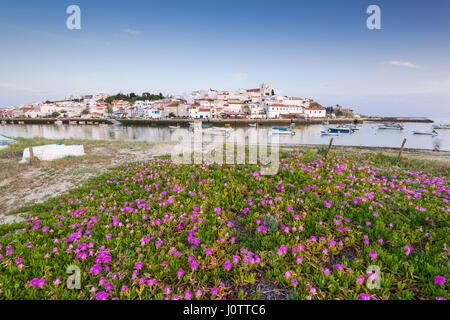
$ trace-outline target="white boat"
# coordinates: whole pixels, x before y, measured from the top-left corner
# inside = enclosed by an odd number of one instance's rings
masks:
[[[250,122],[249,127],[257,127],[257,124],[255,123],[251,123]]]
[[[175,126],[168,125],[170,126],[167,127],[171,130],[180,129],[181,127],[179,125]]]
[[[430,132],[422,131],[413,131],[413,134],[422,135],[427,135],[436,136],[438,133],[434,130]]]
[[[435,129],[450,129],[450,124],[437,124],[439,125],[434,125],[432,126],[434,130]]]
[[[52,145],[47,145],[31,147],[33,151],[33,155],[37,158],[42,161],[49,161],[58,159],[70,156],[81,156],[85,155],[84,149],[83,145],[74,145],[54,144],[50,144]],[[30,155],[29,148],[25,148],[24,150],[22,159],[19,163],[25,163],[29,161]]]
[[[383,129],[398,130],[402,130],[404,129],[403,126],[399,125],[397,126],[385,125],[381,125],[377,128],[379,129]]]
[[[292,130],[282,130],[274,129],[272,128],[270,132],[271,134],[288,135],[295,135],[295,132]]]
[[[202,131],[203,133],[204,134],[218,136],[226,136],[230,135],[230,132],[228,131],[222,131],[207,129],[209,130],[204,130]]]
[[[1,134],[0,136],[0,146],[7,146],[9,144],[14,143],[17,141],[3,136]]]
[[[227,127],[229,128],[225,127],[212,127],[211,129],[215,131],[224,131],[229,132],[233,130],[234,129]]]
[[[402,124],[400,123],[384,123],[377,128],[382,129],[386,129],[399,130],[403,130],[404,128]]]

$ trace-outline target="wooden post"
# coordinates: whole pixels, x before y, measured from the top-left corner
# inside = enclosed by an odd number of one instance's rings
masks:
[[[31,147],[29,147],[30,159],[30,163],[33,164],[37,162],[37,160],[35,156],[34,155],[33,148]]]
[[[403,150],[407,140],[408,139],[404,138],[403,143],[402,143],[400,151],[398,156],[398,160],[400,160],[401,156],[402,156]]]
[[[331,138],[330,141],[327,151],[325,155],[326,157],[331,149],[333,142],[333,138]]]

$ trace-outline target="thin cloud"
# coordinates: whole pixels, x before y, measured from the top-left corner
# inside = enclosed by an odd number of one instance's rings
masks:
[[[123,30],[124,32],[129,34],[135,36],[140,34],[140,31],[128,28]]]
[[[248,74],[240,72],[236,72],[238,73],[233,74],[233,77],[235,81],[242,81],[247,79],[248,78]]]
[[[0,89],[11,91],[19,91],[31,93],[42,93],[42,91],[29,88],[15,85],[10,83],[0,82]]]
[[[418,69],[422,69],[422,67],[413,63],[406,61],[389,61],[388,64],[395,66],[410,68]]]

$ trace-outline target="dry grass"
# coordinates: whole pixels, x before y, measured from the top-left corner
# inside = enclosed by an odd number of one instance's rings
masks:
[[[29,206],[43,201],[49,198],[63,194],[71,189],[81,186],[86,180],[105,172],[111,167],[115,167],[127,162],[145,160],[157,155],[165,154],[170,150],[167,146],[142,142],[114,141],[78,140],[72,139],[55,141],[41,138],[31,139],[18,138],[17,143],[4,150],[0,150],[0,216],[24,206]],[[33,164],[28,163],[20,164],[21,156],[21,151],[28,147],[56,143],[60,142],[67,145],[74,144],[82,144],[87,155],[79,157],[68,157],[52,161],[44,161]]]

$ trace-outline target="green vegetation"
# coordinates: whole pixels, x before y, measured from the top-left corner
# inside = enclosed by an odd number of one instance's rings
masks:
[[[87,182],[84,187],[72,191],[68,194],[29,208],[30,218],[23,222],[0,227],[0,299],[214,299],[253,298],[316,299],[449,299],[448,277],[450,189],[448,177],[408,169],[408,164],[380,155],[347,155],[336,153],[326,156],[310,151],[306,152],[283,152],[277,175],[261,176],[259,165],[178,164],[165,157],[146,161],[126,164]],[[67,289],[66,282],[70,276],[67,272],[69,265],[80,271],[80,289]],[[274,297],[266,293],[275,291],[281,294]]]
[[[163,93],[155,94],[151,94],[147,92],[144,92],[141,96],[134,94],[136,93],[124,94],[120,93],[109,97],[103,100],[106,102],[110,104],[113,100],[121,100],[130,102],[134,102],[140,100],[151,100],[149,101],[156,100],[160,100],[165,98],[162,94]]]

